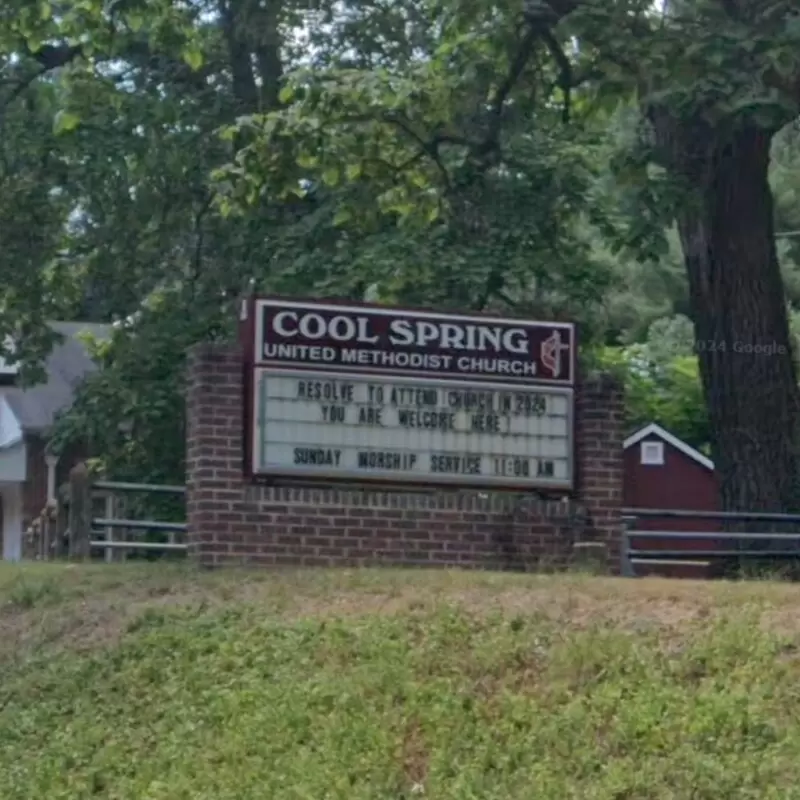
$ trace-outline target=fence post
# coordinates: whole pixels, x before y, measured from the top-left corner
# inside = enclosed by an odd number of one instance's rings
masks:
[[[636,577],[630,555],[631,541],[631,532],[634,523],[628,520],[625,520],[623,526],[621,549],[621,577]]]
[[[55,512],[55,525],[53,551],[53,558],[59,558],[64,555],[65,545],[65,536],[68,536],[69,526],[69,509],[70,505],[69,492],[69,484],[59,487],[57,499],[57,504]]]
[[[50,509],[47,505],[39,517],[40,531],[41,560],[48,560],[51,558],[50,547]]]
[[[91,492],[91,485],[88,468],[85,463],[81,462],[73,467],[69,474],[70,494],[69,519],[68,527],[69,531],[69,554],[70,558],[88,559],[90,552],[90,542],[92,515]]]
[[[114,500],[114,496],[112,492],[107,492],[104,499],[104,515],[107,519],[111,519],[115,517]],[[113,547],[107,547],[105,550],[105,559],[106,563],[111,563],[116,559]],[[105,538],[106,542],[116,539],[114,527],[107,526],[105,530]]]

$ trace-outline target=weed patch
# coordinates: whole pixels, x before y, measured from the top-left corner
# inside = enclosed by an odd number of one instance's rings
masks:
[[[581,577],[534,578],[404,574],[366,574],[296,573],[292,576],[212,577],[172,572],[168,581],[151,573],[148,585],[116,580],[74,591],[72,575],[59,589],[58,611],[77,614],[100,598],[115,600],[116,636],[77,648],[69,637],[35,648],[0,674],[0,797],[11,800],[100,796],[122,800],[243,800],[319,798],[366,800],[413,798],[504,800],[614,800],[618,798],[800,798],[795,772],[800,754],[800,668],[798,631],[784,625],[800,597],[795,588],[618,581]],[[11,604],[15,584],[5,583],[4,607],[26,620],[44,619],[55,610],[49,600]]]
[[[7,598],[8,604],[19,609],[30,609],[44,605],[57,603],[62,597],[59,585],[54,580],[31,578],[21,575],[9,587]]]

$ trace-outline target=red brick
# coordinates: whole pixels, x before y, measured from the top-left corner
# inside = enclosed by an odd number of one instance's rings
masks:
[[[316,526],[316,531],[322,535],[333,537],[337,537],[346,538],[346,528],[330,527],[326,525]]]
[[[447,530],[453,533],[459,534],[466,533],[471,533],[475,532],[475,526],[471,523],[464,522],[460,523],[448,523]]]
[[[247,563],[270,565],[361,565],[367,563],[525,569],[563,564],[575,539],[584,535],[581,519],[573,520],[568,505],[533,501],[529,496],[490,492],[480,498],[474,493],[449,494],[445,489],[434,494],[396,493],[386,489],[356,492],[343,485],[323,490],[292,486],[253,486],[242,477],[243,451],[241,400],[243,395],[241,353],[236,346],[203,343],[189,353],[187,412],[187,507],[189,530],[187,541],[192,558],[206,564]],[[592,379],[576,393],[576,420],[578,493],[576,499],[586,507],[585,529],[607,542],[610,563],[617,567],[619,558],[623,423],[621,393],[611,381]]]
[[[275,515],[274,522],[278,525],[284,526],[301,525],[305,524],[305,517],[299,514],[287,514],[285,515]]]
[[[303,540],[304,545],[316,547],[327,547],[331,546],[333,540],[328,537],[322,536],[306,536]]]

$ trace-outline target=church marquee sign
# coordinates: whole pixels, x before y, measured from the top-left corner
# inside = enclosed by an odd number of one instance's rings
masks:
[[[243,305],[242,328],[247,357],[247,428],[248,470],[255,479],[338,480],[400,484],[550,490],[569,490],[574,486],[573,431],[576,341],[573,324],[428,312],[396,308],[270,298],[252,298]]]

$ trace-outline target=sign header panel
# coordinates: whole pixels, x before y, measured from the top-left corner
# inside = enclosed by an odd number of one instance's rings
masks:
[[[575,332],[572,324],[435,313],[399,309],[257,298],[255,302],[254,365],[331,372],[386,374],[455,380],[572,386],[575,379]]]

